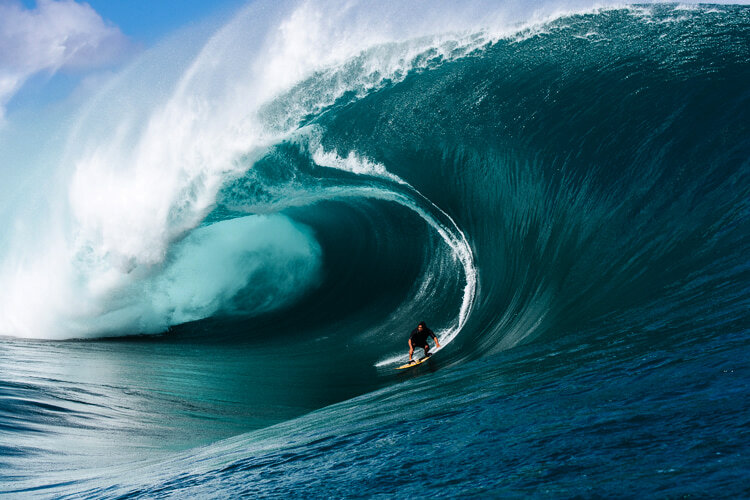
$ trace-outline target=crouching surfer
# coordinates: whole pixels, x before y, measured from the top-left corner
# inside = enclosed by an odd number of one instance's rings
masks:
[[[415,348],[423,348],[425,353],[425,357],[431,356],[429,352],[430,347],[427,342],[427,338],[431,337],[434,341],[437,349],[440,347],[439,341],[433,331],[428,328],[424,322],[420,322],[416,329],[412,330],[408,343],[409,345],[409,361],[413,363],[413,353]]]

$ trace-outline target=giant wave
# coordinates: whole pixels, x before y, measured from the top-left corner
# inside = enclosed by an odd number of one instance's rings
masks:
[[[77,113],[65,144],[49,153],[50,171],[26,184],[36,191],[4,209],[6,233],[0,267],[0,335],[49,339],[157,334],[170,346],[187,343],[227,356],[225,370],[241,362],[223,349],[271,349],[275,363],[289,363],[291,373],[273,372],[305,411],[347,398],[338,406],[174,458],[160,472],[124,481],[117,493],[154,495],[164,483],[179,491],[205,493],[214,486],[248,494],[275,494],[306,482],[298,467],[323,467],[328,453],[344,462],[399,435],[404,421],[439,418],[458,429],[453,437],[433,438],[457,447],[471,440],[478,448],[463,450],[481,471],[516,471],[494,424],[505,410],[553,421],[547,430],[515,422],[510,440],[518,453],[530,452],[538,432],[555,438],[545,463],[603,455],[618,467],[617,452],[631,465],[642,444],[606,451],[577,448],[555,432],[567,424],[554,420],[554,393],[587,394],[601,371],[611,392],[590,395],[600,417],[565,408],[581,428],[618,420],[632,433],[651,396],[634,392],[627,405],[614,404],[612,391],[623,390],[632,375],[669,369],[671,381],[686,376],[701,399],[722,398],[722,383],[693,362],[702,345],[716,355],[746,346],[750,179],[749,103],[750,13],[746,7],[655,5],[564,10],[552,2],[529,8],[474,1],[457,13],[448,5],[404,6],[301,2],[252,4],[164,75],[154,73],[181,43],[179,37],[148,53]],[[391,366],[403,356],[405,337],[414,322],[425,318],[447,344],[432,380],[446,386],[430,401],[425,379],[396,386]],[[542,482],[529,467],[518,482],[491,476],[489,492],[529,493]],[[450,495],[478,485],[459,466],[436,474]],[[708,455],[677,440],[670,445],[695,459],[679,471],[693,479]],[[705,443],[722,416],[687,405],[706,425],[690,434]],[[454,460],[409,433],[409,444],[444,464]],[[680,412],[682,392],[676,388],[659,399],[667,416]],[[384,472],[406,458],[399,453],[368,459],[368,466]],[[281,462],[289,477],[267,490],[256,485]],[[311,485],[318,494],[343,494],[333,470],[325,471],[328,483]],[[571,471],[559,470],[560,492],[584,494]],[[103,477],[59,489],[104,494]],[[665,493],[653,470],[641,484],[653,493]],[[180,391],[180,398],[199,401],[211,392],[205,388]],[[319,396],[295,385],[301,376],[321,387]],[[389,476],[388,491],[419,491]],[[478,427],[488,438],[483,442],[472,430],[473,413],[486,417]],[[716,471],[708,486],[739,484]],[[176,366],[194,359],[186,352],[168,360]],[[665,432],[665,422],[645,422],[654,434]],[[406,398],[420,399],[423,409],[404,409]],[[181,471],[198,463],[200,471],[180,481]],[[355,467],[342,477],[359,481],[365,472]],[[498,394],[528,398],[529,404],[498,399]],[[599,484],[622,484],[596,470]],[[650,451],[667,463],[675,458],[662,449]],[[279,396],[261,394],[258,408]],[[707,387],[686,375],[702,372]],[[365,495],[383,491],[365,481]],[[243,427],[233,423],[219,438]]]

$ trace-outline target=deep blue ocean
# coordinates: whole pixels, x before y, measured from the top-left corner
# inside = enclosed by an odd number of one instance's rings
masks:
[[[234,14],[217,28],[187,31],[146,53],[58,124],[62,131],[38,150],[34,165],[0,205],[0,336],[0,495],[65,498],[434,498],[610,498],[750,498],[750,32],[750,7],[659,5],[537,11],[479,1],[465,7],[309,2],[259,3]],[[408,358],[407,336],[420,320],[434,330],[443,346],[428,362],[407,371],[394,369]]]

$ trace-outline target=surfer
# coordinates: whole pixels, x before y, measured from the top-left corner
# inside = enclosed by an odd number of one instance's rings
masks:
[[[420,347],[424,349],[425,357],[431,356],[429,352],[430,347],[427,342],[427,338],[431,336],[434,341],[437,349],[440,347],[439,341],[433,331],[428,328],[424,322],[420,322],[416,329],[412,330],[408,343],[409,345],[409,361],[412,362],[413,354],[415,348]]]

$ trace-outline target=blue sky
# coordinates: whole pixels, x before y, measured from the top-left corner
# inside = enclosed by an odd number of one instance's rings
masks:
[[[105,19],[117,25],[125,35],[146,43],[152,43],[171,31],[188,24],[223,11],[234,9],[244,4],[246,0],[93,0],[86,2]]]
[[[85,3],[89,5],[105,20],[110,22],[119,27],[124,34],[137,40],[147,43],[152,43],[171,31],[207,16],[243,5],[248,0],[95,0],[83,1],[75,0],[79,3]],[[37,0],[24,0],[21,2],[28,10],[37,7]]]
[[[232,13],[248,0],[90,0],[86,2],[78,0],[0,0],[0,128],[15,114],[38,110],[67,98],[84,82],[101,74],[117,70],[138,53],[179,29],[201,22],[205,19]]]

